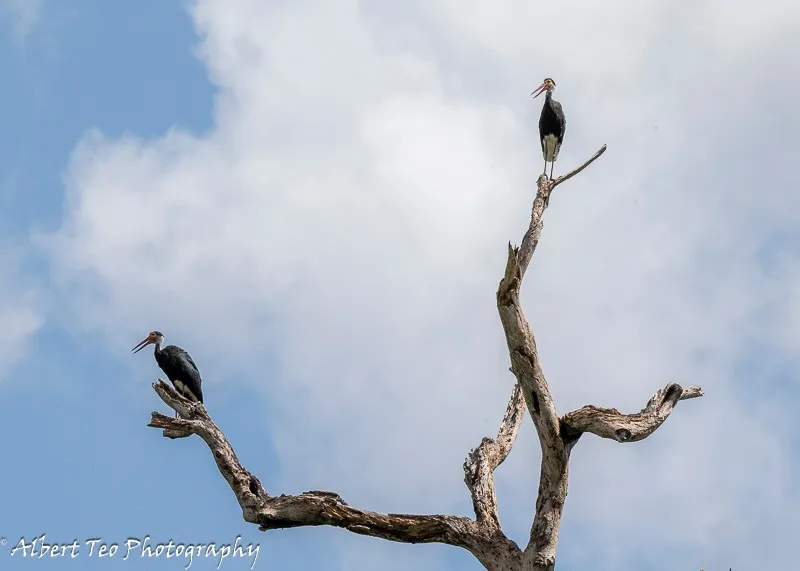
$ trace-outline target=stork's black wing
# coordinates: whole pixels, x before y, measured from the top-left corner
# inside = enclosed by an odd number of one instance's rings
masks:
[[[559,145],[563,143],[564,136],[566,127],[566,120],[560,102],[556,101],[552,101],[553,109],[558,130],[557,132],[558,136],[558,141]]]
[[[183,384],[186,388],[199,402],[203,403],[202,386],[202,380],[198,369],[193,360],[187,352],[181,348],[171,344],[155,355],[157,362],[160,367],[174,384],[176,380]]]
[[[186,351],[179,347],[174,348],[181,353],[181,357],[185,359],[192,368],[199,374],[199,370],[195,363],[191,357]]]

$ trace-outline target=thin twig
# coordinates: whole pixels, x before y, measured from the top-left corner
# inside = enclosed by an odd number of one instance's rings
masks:
[[[550,188],[551,192],[558,185],[574,176],[579,173],[587,167],[604,153],[607,147],[608,146],[604,144],[594,155],[583,164],[579,167],[575,169],[567,174],[559,177],[552,183]]]

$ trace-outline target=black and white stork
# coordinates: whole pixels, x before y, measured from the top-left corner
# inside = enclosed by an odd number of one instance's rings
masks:
[[[546,78],[543,82],[531,95],[537,97],[546,91],[545,101],[541,113],[539,123],[539,129],[541,145],[545,164],[543,174],[547,174],[546,163],[551,162],[550,176],[552,180],[553,166],[557,159],[564,137],[566,126],[565,116],[560,103],[551,98],[556,85],[552,78]]]
[[[157,364],[166,375],[179,393],[191,401],[203,403],[202,382],[198,368],[188,353],[181,348],[174,345],[168,345],[162,349],[164,337],[160,331],[151,331],[148,336],[133,347],[132,352],[136,353],[150,344],[155,344],[154,355]],[[176,411],[176,418],[179,416]]]

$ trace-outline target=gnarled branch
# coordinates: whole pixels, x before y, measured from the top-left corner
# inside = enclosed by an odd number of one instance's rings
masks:
[[[322,491],[311,491],[295,495],[272,496],[263,487],[258,479],[243,467],[226,437],[210,417],[202,404],[189,401],[161,379],[152,387],[164,402],[184,418],[173,418],[154,411],[148,426],[163,429],[166,438],[180,438],[195,434],[204,440],[210,449],[219,470],[229,485],[242,509],[245,521],[259,525],[261,531],[302,526],[334,526],[356,533],[404,543],[443,543],[464,548],[470,551],[489,569],[501,569],[496,562],[501,562],[509,568],[521,561],[521,552],[514,542],[507,539],[500,531],[465,517],[442,515],[382,514],[349,506],[337,493]]]
[[[492,439],[487,437],[483,438],[478,447],[471,451],[464,463],[465,482],[470,492],[477,521],[495,532],[501,532],[494,480],[494,470],[506,459],[516,439],[525,409],[525,402],[518,383],[515,384],[496,438]]]
[[[702,389],[694,386],[684,389],[676,383],[669,383],[655,395],[640,413],[625,415],[614,409],[586,406],[559,418],[543,373],[533,333],[521,309],[520,287],[542,232],[542,217],[554,188],[583,170],[605,151],[605,144],[595,155],[573,171],[554,180],[539,176],[529,226],[518,249],[509,245],[506,267],[498,288],[496,300],[516,381],[496,438],[484,438],[464,461],[465,482],[472,498],[476,519],[445,515],[381,514],[349,506],[338,494],[325,491],[311,491],[296,495],[271,496],[257,478],[242,466],[229,442],[210,417],[202,404],[188,401],[161,379],[152,387],[164,402],[180,414],[180,419],[153,412],[149,426],[162,429],[165,437],[176,439],[196,434],[206,442],[220,471],[239,502],[245,520],[258,525],[262,531],[303,526],[335,526],[356,533],[404,543],[443,543],[468,549],[488,569],[494,571],[553,571],[560,524],[567,493],[569,456],[582,433],[588,432],[622,442],[631,442],[644,439],[666,420],[678,401],[703,396]],[[528,544],[523,551],[503,534],[499,519],[493,473],[511,452],[526,408],[534,422],[542,451],[541,471],[534,518]]]
[[[659,390],[639,413],[631,414],[622,414],[617,410],[588,405],[564,415],[560,421],[575,433],[592,433],[603,438],[607,438],[622,442],[636,442],[644,439],[654,432],[665,421],[679,401],[700,397],[705,395],[700,387],[693,386],[683,389],[678,383],[668,383],[664,388]]]
[[[542,456],[538,496],[529,541],[523,555],[526,566],[534,570],[554,568],[559,526],[567,493],[569,453],[577,439],[562,438],[559,418],[543,373],[533,333],[525,318],[520,302],[520,289],[522,281],[539,241],[543,227],[542,216],[548,204],[555,183],[542,174],[537,181],[537,193],[533,202],[530,223],[519,249],[509,246],[506,267],[497,292],[497,306],[509,350],[512,371],[516,378],[539,438]]]

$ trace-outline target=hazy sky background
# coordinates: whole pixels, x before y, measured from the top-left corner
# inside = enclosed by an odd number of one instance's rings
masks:
[[[521,241],[542,163],[536,128],[542,100],[528,96],[546,75],[555,79],[568,130],[555,173],[567,171],[607,142],[606,155],[557,191],[546,214],[543,237],[523,287],[523,301],[560,414],[589,403],[635,412],[668,380],[703,386],[708,396],[681,404],[650,440],[625,446],[586,435],[575,449],[558,554],[559,571],[785,570],[795,567],[800,446],[795,408],[800,357],[800,179],[795,164],[800,148],[800,5],[786,1],[564,2],[416,0],[409,2],[198,0],[193,2],[0,0],[0,73],[5,87],[0,148],[0,429],[3,448],[0,566],[20,536],[63,542],[98,537],[121,544],[130,536],[194,543],[258,542],[258,569],[406,570],[480,569],[470,554],[447,546],[405,546],[322,527],[263,533],[248,525],[200,439],[170,442],[146,426],[152,409],[166,409],[149,386],[160,374],[149,350],[132,357],[129,349],[153,328],[190,352],[203,373],[207,407],[244,462],[273,494],[332,489],[356,506],[381,512],[472,514],[461,465],[468,450],[496,430],[513,383],[494,300],[508,241]],[[510,458],[497,472],[503,529],[516,541],[526,544],[537,487],[540,453],[528,418]],[[185,560],[91,559],[84,555],[72,561],[10,560],[19,569],[181,569]],[[217,561],[195,559],[191,569],[213,569]],[[220,568],[247,569],[251,561],[234,560]]]

